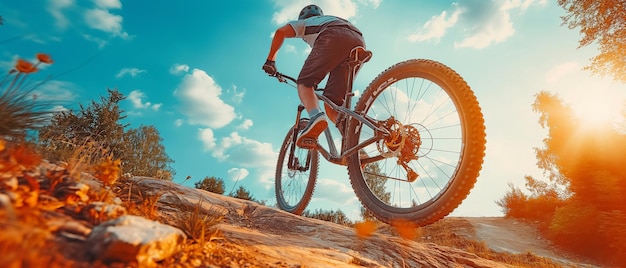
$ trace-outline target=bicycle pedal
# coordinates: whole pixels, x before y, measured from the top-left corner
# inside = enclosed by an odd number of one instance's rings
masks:
[[[313,149],[317,147],[317,139],[313,138],[302,138],[300,143],[298,144],[297,145],[302,148],[307,149]]]

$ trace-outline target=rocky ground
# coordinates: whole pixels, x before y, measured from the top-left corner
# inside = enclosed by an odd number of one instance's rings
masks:
[[[34,168],[13,170],[0,174],[0,253],[0,267],[299,267],[571,267],[584,266],[542,251],[546,245],[530,241],[532,248],[520,243],[528,237],[536,237],[532,231],[519,228],[508,234],[497,225],[516,226],[509,222],[499,223],[499,219],[447,219],[441,222],[451,222],[444,232],[484,241],[494,249],[529,255],[529,250],[547,258],[538,257],[530,254],[534,262],[524,263],[513,259],[509,256],[489,259],[478,250],[461,249],[436,243],[434,235],[417,232],[408,232],[415,237],[407,237],[405,230],[386,225],[348,227],[328,222],[297,216],[251,202],[186,187],[167,181],[143,177],[126,177],[109,186],[84,173],[79,180],[73,178],[67,168],[46,164]],[[549,258],[558,259],[555,263]]]

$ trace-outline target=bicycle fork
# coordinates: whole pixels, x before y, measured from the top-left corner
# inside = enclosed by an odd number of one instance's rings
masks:
[[[310,157],[311,157],[310,152],[307,152],[306,159],[304,163],[306,163],[304,167],[301,166],[301,162],[295,155],[296,146],[296,142],[300,129],[302,129],[301,120],[301,114],[304,109],[304,106],[300,104],[297,109],[296,119],[294,126],[292,130],[292,136],[291,134],[292,139],[290,151],[288,158],[288,169],[291,170],[305,171],[309,169]]]

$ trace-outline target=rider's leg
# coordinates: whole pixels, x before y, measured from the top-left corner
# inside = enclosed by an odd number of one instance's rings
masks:
[[[303,105],[307,111],[310,117],[311,117],[320,112],[317,95],[316,96],[312,87],[309,87],[302,84],[298,84],[297,88],[299,97]]]
[[[324,105],[324,106],[327,117],[334,123],[335,123],[336,125],[337,121],[338,112],[334,110],[327,104]]]
[[[320,110],[317,97],[314,92],[313,88],[300,84],[298,86],[298,93],[302,103],[310,116],[309,123],[302,131],[296,141],[297,146],[305,148],[314,148],[316,145],[316,138],[327,128],[328,124],[325,114]]]

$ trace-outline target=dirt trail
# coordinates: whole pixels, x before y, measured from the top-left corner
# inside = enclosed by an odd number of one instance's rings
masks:
[[[474,228],[474,232],[462,232],[477,241],[484,241],[488,247],[496,251],[507,252],[518,254],[527,252],[531,252],[536,255],[553,259],[566,265],[570,265],[576,267],[600,267],[567,255],[552,246],[550,242],[542,238],[536,228],[530,224],[511,219],[507,219],[500,217],[477,217],[473,218],[462,218],[470,223]]]

